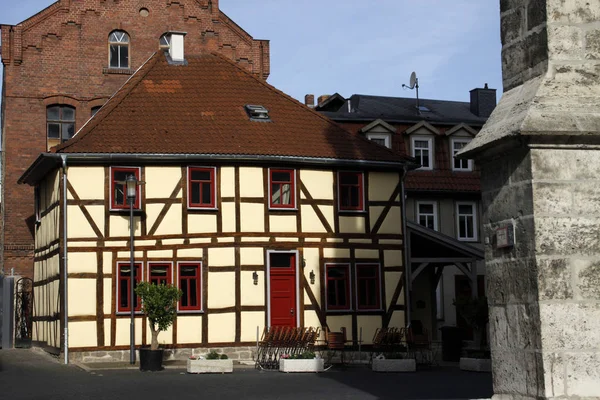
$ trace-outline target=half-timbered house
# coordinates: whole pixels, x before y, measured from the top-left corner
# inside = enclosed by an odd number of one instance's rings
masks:
[[[117,358],[129,348],[130,299],[130,225],[123,180],[131,174],[144,184],[138,187],[134,211],[134,280],[174,283],[183,291],[175,324],[158,338],[166,348],[183,349],[229,346],[246,352],[266,325],[312,326],[337,330],[344,326],[351,341],[360,335],[367,345],[379,326],[404,327],[403,179],[413,160],[344,130],[337,124],[300,103],[220,55],[208,52],[182,57],[175,47],[170,53],[155,53],[72,139],[39,156],[19,181],[36,187],[35,294],[34,341],[57,350],[68,349],[72,360],[90,352],[103,351]],[[148,343],[150,333],[141,314],[135,317],[136,346]]]

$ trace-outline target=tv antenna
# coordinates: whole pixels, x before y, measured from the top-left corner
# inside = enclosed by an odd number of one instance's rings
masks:
[[[412,90],[416,88],[416,108],[418,112],[419,113],[420,113],[419,102],[419,88],[418,79],[416,75],[416,72],[413,71],[410,76],[410,83],[409,85],[403,84],[402,85],[403,88],[407,88]]]

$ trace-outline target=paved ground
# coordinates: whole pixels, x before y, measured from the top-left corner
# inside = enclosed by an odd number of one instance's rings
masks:
[[[127,369],[94,370],[86,371],[74,365],[63,365],[57,359],[37,350],[16,349],[12,350],[0,350],[0,399],[124,399],[133,400],[214,398],[219,399],[408,399],[465,399],[488,398],[492,395],[491,374],[461,372],[456,368],[437,368],[411,373],[374,373],[365,367],[334,368],[322,374],[289,374],[259,371],[246,367],[237,367],[231,375],[190,375],[176,366],[156,373]]]

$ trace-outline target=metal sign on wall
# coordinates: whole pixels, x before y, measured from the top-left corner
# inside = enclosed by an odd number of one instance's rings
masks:
[[[514,226],[512,223],[503,226],[496,229],[496,248],[505,248],[514,246],[515,242],[514,237]]]

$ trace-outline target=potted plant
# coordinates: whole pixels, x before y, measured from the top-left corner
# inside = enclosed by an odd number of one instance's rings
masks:
[[[180,298],[182,294],[181,290],[172,285],[168,285],[162,284],[158,285],[147,282],[140,282],[135,289],[135,293],[140,297],[142,313],[147,317],[152,336],[150,348],[145,347],[139,348],[140,360],[140,370],[145,371],[157,371],[162,370],[163,349],[159,349],[158,340],[158,334],[171,326],[175,319],[177,314],[177,302]]]
[[[397,352],[390,352],[380,355],[372,360],[372,370],[376,372],[412,372],[416,371],[416,359],[409,357],[407,353]]]
[[[305,352],[291,355],[283,354],[280,357],[279,366],[279,370],[286,373],[293,372],[324,372],[324,360],[321,358],[316,356],[314,352],[306,351]]]
[[[226,354],[220,354],[213,350],[204,357],[198,356],[190,356],[187,362],[187,372],[196,374],[205,373],[229,373],[233,372],[233,363]]]
[[[484,372],[491,372],[491,365],[490,352],[487,343],[487,336],[486,331],[489,320],[487,297],[481,297],[475,298],[469,297],[458,297],[454,302],[458,313],[465,321],[468,327],[473,330],[473,334],[475,346],[474,348],[468,348],[464,349],[464,356],[460,358],[460,368],[464,370]]]

